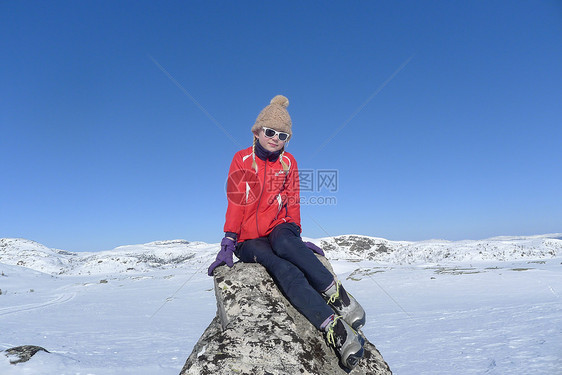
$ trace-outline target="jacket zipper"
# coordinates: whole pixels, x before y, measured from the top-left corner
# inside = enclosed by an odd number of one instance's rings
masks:
[[[261,199],[263,194],[264,188],[265,190],[266,179],[267,163],[267,159],[264,163],[264,174],[263,185],[260,194],[257,207],[256,210],[256,224],[257,234],[259,238],[259,223],[258,219],[259,209],[261,203]]]

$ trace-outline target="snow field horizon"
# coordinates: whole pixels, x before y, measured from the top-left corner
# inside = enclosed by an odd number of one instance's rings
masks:
[[[52,353],[39,353],[26,363],[11,366],[8,359],[0,354],[0,373],[8,375],[25,374],[164,374],[178,374],[198,339],[217,313],[212,279],[206,275],[206,268],[216,254],[216,244],[161,241],[157,244],[132,245],[99,254],[91,253],[72,261],[44,248],[31,248],[20,242],[28,257],[22,260],[31,266],[54,269],[57,273],[48,273],[17,265],[17,259],[6,246],[0,248],[0,350],[21,345],[40,345]],[[350,243],[326,252],[338,277],[367,311],[367,324],[362,331],[381,352],[395,374],[555,374],[562,366],[562,309],[560,301],[562,290],[562,254],[548,255],[552,248],[539,251],[536,238],[524,238],[532,244],[523,246],[525,256],[507,260],[490,259],[455,260],[456,254],[466,251],[473,257],[479,254],[456,242],[449,251],[455,258],[428,261],[413,255],[415,262],[400,264],[360,259]],[[512,244],[507,247],[489,246],[500,259],[511,253]],[[435,248],[431,255],[444,257],[448,253]],[[556,238],[540,236],[540,241],[560,242]],[[66,271],[59,275],[60,265],[55,261],[69,261],[62,265]],[[414,248],[427,253],[422,243],[416,243]],[[372,249],[381,250],[380,243],[374,241]],[[356,247],[370,243],[355,240]],[[414,250],[397,248],[407,254]],[[339,242],[350,241],[349,236]]]

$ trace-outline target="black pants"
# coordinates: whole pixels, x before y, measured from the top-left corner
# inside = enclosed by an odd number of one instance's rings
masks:
[[[305,316],[319,330],[321,325],[328,317],[334,313],[323,298],[320,293],[328,288],[334,279],[332,274],[327,270],[310,249],[309,250],[301,239],[298,226],[291,223],[285,223],[278,225],[268,236],[245,241],[239,244],[235,254],[241,261],[249,263],[257,262],[265,267],[283,293],[295,308]]]

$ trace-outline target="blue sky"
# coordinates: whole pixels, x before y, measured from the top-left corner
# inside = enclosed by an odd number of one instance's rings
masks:
[[[181,238],[209,242],[220,242],[227,200],[223,189],[232,154],[251,143],[250,129],[258,113],[276,93],[289,97],[294,136],[288,147],[302,169],[318,173],[337,171],[337,189],[333,191],[316,180],[302,207],[303,235],[311,238],[355,233],[397,240],[449,239],[479,239],[500,235],[524,235],[562,232],[562,3],[558,1],[328,1],[242,2],[54,1],[2,1],[0,5],[0,237],[24,237],[52,247],[76,251],[98,251],[126,244]]]

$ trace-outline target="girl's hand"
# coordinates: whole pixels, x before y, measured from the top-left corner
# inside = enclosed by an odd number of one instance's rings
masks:
[[[326,256],[325,255],[322,249],[313,243],[311,242],[305,242],[305,244],[309,249],[318,254],[322,256]]]
[[[235,250],[235,241],[229,237],[225,237],[221,242],[221,249],[217,255],[216,260],[209,266],[208,271],[208,276],[213,276],[213,272],[215,268],[226,263],[228,267],[233,267],[233,254]]]

